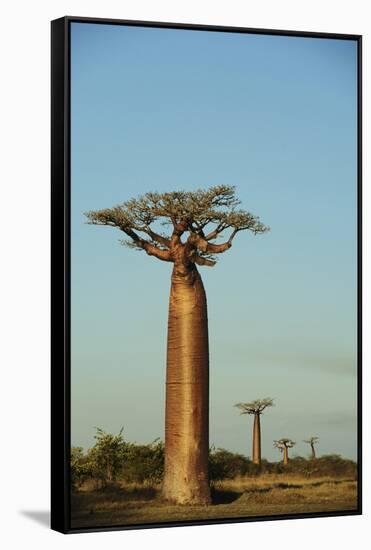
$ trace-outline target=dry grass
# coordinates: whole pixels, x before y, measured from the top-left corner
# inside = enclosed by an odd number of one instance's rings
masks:
[[[213,506],[180,506],[170,505],[161,500],[159,486],[120,484],[104,491],[97,490],[90,484],[85,485],[82,490],[72,495],[72,528],[99,527],[118,525],[136,525],[148,523],[154,523],[232,518],[242,518],[256,516],[268,516],[317,512],[348,511],[357,509],[357,485],[355,480],[351,479],[325,477],[321,478],[308,478],[284,475],[264,475],[256,477],[242,478],[215,483],[212,488]]]

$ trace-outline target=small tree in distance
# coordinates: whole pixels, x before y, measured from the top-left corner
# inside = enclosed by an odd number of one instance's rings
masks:
[[[302,440],[306,443],[310,445],[311,449],[311,456],[312,460],[315,460],[316,458],[315,444],[319,441],[319,437],[315,436],[312,436],[306,440]]]
[[[288,449],[293,447],[296,443],[296,442],[288,438],[282,438],[279,440],[275,440],[274,443],[274,447],[279,449],[280,452],[283,453],[283,462],[286,466],[287,465],[289,460],[288,453]]]
[[[247,403],[237,403],[235,407],[239,408],[242,414],[254,415],[253,433],[252,458],[254,464],[261,464],[261,432],[260,417],[264,410],[268,407],[273,407],[273,399],[269,398],[263,398]]]

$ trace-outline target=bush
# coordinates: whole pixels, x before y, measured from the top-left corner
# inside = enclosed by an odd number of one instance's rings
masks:
[[[210,480],[215,481],[226,479],[230,479],[239,476],[256,473],[259,471],[259,467],[253,464],[251,460],[240,454],[233,453],[222,448],[211,448],[209,456],[209,470]]]
[[[162,441],[156,440],[150,444],[144,445],[130,444],[125,454],[120,474],[120,478],[128,482],[136,482],[141,483],[146,482],[157,483],[162,480],[164,471],[164,445]]]
[[[122,433],[122,428],[117,436],[108,433],[99,428],[95,428],[97,432],[95,436],[96,444],[88,452],[87,459],[91,469],[92,475],[100,484],[102,488],[116,481],[118,474],[121,470],[124,458],[128,448],[128,444],[124,440]]]
[[[117,480],[133,483],[147,483],[156,484],[162,481],[164,473],[164,443],[158,439],[147,445],[125,442],[121,430],[118,435],[109,434],[97,428],[95,444],[85,455],[81,447],[71,447],[71,478],[72,488],[76,490],[88,479],[93,478],[103,489]],[[355,478],[357,473],[357,464],[336,454],[322,456],[315,459],[308,459],[298,456],[290,458],[289,462],[286,466],[281,462],[269,462],[263,458],[260,465],[256,465],[248,458],[240,454],[231,452],[225,449],[212,447],[209,454],[209,475],[211,481],[219,481],[244,476],[255,476],[260,474],[293,475],[309,477],[344,477]]]
[[[312,467],[315,471],[313,472],[318,475],[317,471],[320,472],[320,475],[344,476],[355,477],[357,474],[357,464],[351,460],[342,457],[336,454],[330,455],[324,455],[318,458],[314,461],[308,461],[312,463]]]
[[[326,477],[324,476],[339,477],[347,476],[354,478],[357,473],[357,464],[351,460],[346,459],[338,455],[326,455],[313,459],[308,459],[299,456],[291,458],[286,466],[282,462],[272,463],[267,463],[261,467],[264,473],[284,474],[301,475],[307,477]]]
[[[82,447],[72,447],[71,450],[70,464],[71,484],[73,489],[77,489],[92,475],[91,466],[86,455],[84,455]]]

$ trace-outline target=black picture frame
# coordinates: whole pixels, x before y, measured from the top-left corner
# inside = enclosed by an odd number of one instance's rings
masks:
[[[62,533],[72,533],[213,524],[339,516],[362,514],[362,39],[360,35],[264,29],[125,20],[65,16],[51,22],[51,528]],[[188,29],[215,32],[242,33],[351,40],[357,42],[357,141],[357,193],[357,289],[358,311],[357,317],[358,365],[357,390],[358,480],[358,505],[357,510],[329,512],[290,514],[271,516],[260,516],[209,520],[166,522],[136,525],[111,526],[79,529],[70,527],[70,470],[69,466],[71,421],[70,405],[71,401],[70,328],[70,269],[71,263],[70,196],[70,26],[72,22],[173,29]]]

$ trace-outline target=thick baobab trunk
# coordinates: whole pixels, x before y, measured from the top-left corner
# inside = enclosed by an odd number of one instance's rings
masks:
[[[261,462],[261,437],[260,418],[260,414],[255,414],[254,416],[253,435],[253,463],[256,464],[260,464]]]
[[[163,488],[163,498],[181,504],[193,503],[202,504],[210,504],[210,493],[208,476],[209,428],[209,362],[207,308],[206,297],[201,278],[196,268],[192,266],[186,273],[179,274],[174,268],[170,295],[168,331],[166,391],[165,438],[165,468]]]
[[[288,448],[286,447],[284,447],[283,452],[283,462],[286,466],[287,465],[289,461],[288,454]]]

